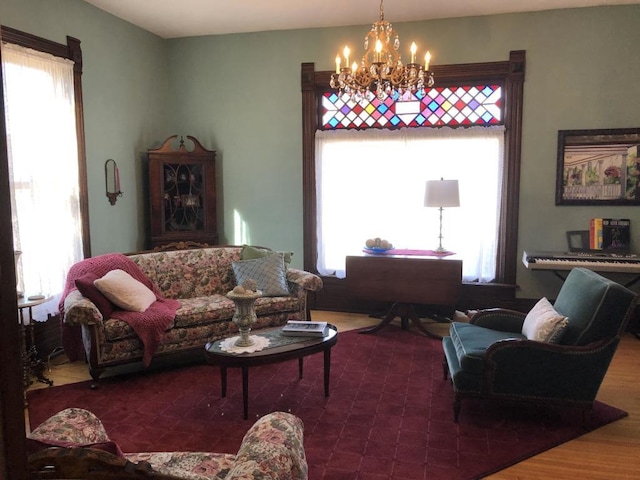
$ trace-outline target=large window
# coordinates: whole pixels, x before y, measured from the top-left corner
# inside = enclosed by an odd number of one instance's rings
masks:
[[[316,178],[317,186],[318,270],[320,274],[345,277],[345,256],[361,252],[365,239],[379,237],[391,240],[396,248],[433,249],[438,246],[439,224],[439,209],[424,208],[425,180],[459,179],[461,207],[445,209],[443,224],[443,245],[463,258],[463,280],[489,282],[495,279],[504,133],[502,127],[475,127],[471,129],[420,129],[348,131],[319,131],[316,135]]]
[[[34,314],[56,313],[59,296],[63,290],[66,274],[71,265],[88,254],[88,231],[84,220],[86,216],[86,187],[84,165],[84,144],[82,136],[81,94],[78,90],[80,66],[79,42],[71,40],[72,48],[44,40],[3,27],[2,33],[3,49],[2,63],[4,86],[4,107],[6,122],[14,248],[22,252],[17,267],[22,289],[27,294],[51,294],[55,299],[37,308]]]
[[[425,180],[441,178],[456,178],[460,181],[461,207],[444,211],[444,246],[463,255],[465,280],[515,284],[518,194],[524,52],[512,52],[508,62],[444,66],[433,68],[439,85],[424,97],[407,102],[381,103],[360,109],[346,108],[327,86],[330,72],[314,72],[312,63],[302,65],[305,268],[327,275],[341,276],[345,255],[359,252],[365,240],[373,236],[383,236],[393,241],[397,247],[427,249],[437,246],[437,213],[423,206]],[[477,113],[469,106],[483,103]],[[473,124],[485,127],[462,128]],[[459,128],[441,128],[442,124]],[[470,96],[480,94],[478,101]],[[351,128],[364,131],[342,131]]]

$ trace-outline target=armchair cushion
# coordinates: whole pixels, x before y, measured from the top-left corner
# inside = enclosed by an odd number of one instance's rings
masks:
[[[522,333],[527,339],[536,341],[556,343],[561,336],[568,323],[568,318],[556,311],[547,299],[543,296],[529,312],[525,318],[522,328]]]
[[[484,368],[486,351],[489,346],[499,341],[514,339],[525,339],[524,335],[518,333],[495,330],[463,322],[453,322],[450,327],[450,335],[453,346],[455,347],[456,355],[462,369],[469,372],[481,373]]]

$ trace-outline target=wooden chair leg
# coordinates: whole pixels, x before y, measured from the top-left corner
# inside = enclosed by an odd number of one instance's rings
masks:
[[[453,403],[454,417],[454,423],[458,424],[458,420],[461,406],[461,400],[456,394],[456,396]]]
[[[446,361],[446,356],[443,356],[442,364],[443,372],[443,380],[447,380],[449,372],[447,360]]]

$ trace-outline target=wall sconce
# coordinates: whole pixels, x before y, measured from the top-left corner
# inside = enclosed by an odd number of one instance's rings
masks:
[[[119,169],[114,159],[108,159],[105,163],[105,180],[106,196],[108,197],[110,205],[115,205],[118,197],[123,195],[123,193],[120,189]]]

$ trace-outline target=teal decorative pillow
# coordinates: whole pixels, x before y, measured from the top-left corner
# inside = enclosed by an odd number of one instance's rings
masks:
[[[257,288],[262,291],[263,296],[280,296],[289,295],[286,277],[286,272],[283,253],[274,253],[261,258],[233,262],[232,266],[236,279],[236,283],[240,286],[245,280],[252,279],[257,283]]]
[[[286,267],[291,263],[291,258],[294,252],[276,252],[263,248],[256,247],[248,245],[243,245],[241,253],[241,260],[247,260],[261,258],[278,253],[282,253],[284,256],[284,261]]]

